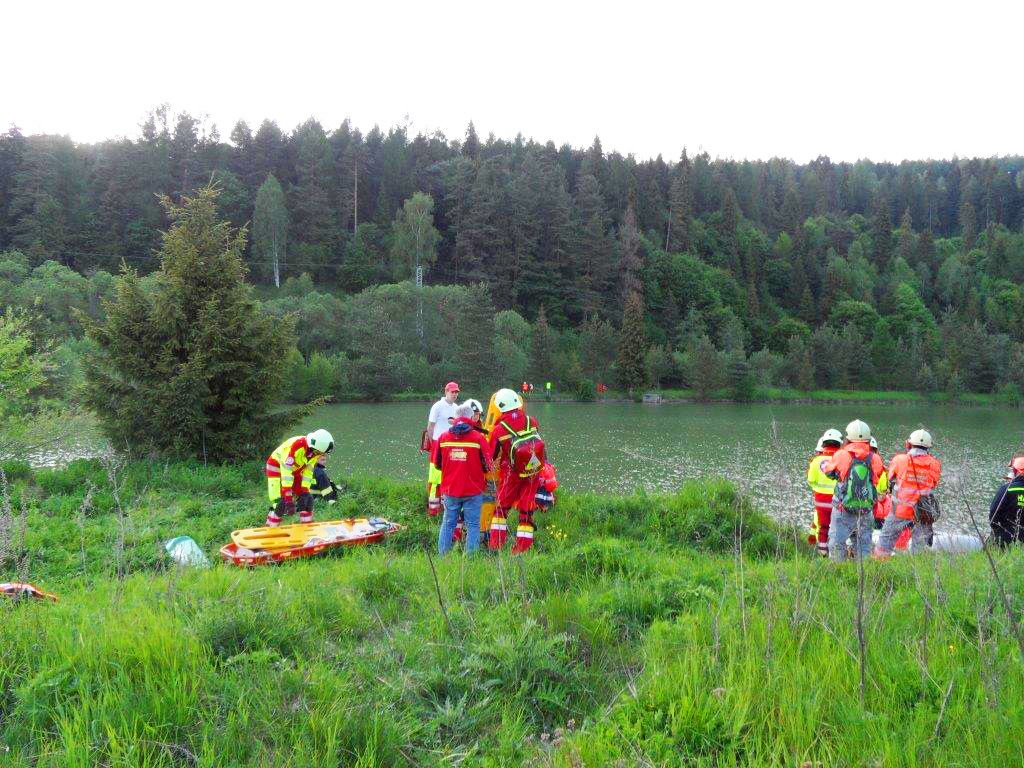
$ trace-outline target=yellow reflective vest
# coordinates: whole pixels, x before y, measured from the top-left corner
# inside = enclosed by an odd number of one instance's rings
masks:
[[[836,487],[837,481],[827,476],[822,470],[825,464],[831,460],[831,455],[824,454],[820,454],[813,457],[810,461],[807,473],[807,482],[813,492],[818,494],[829,495],[833,495]]]
[[[266,473],[268,477],[280,476],[282,488],[293,488],[296,472],[300,475],[302,489],[308,491],[312,484],[314,471],[319,454],[311,455],[311,449],[307,446],[305,436],[297,436],[284,441],[271,455],[268,459],[266,467]]]

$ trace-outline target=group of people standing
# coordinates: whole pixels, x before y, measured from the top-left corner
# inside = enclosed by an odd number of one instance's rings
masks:
[[[513,553],[525,552],[533,546],[535,527],[533,513],[541,505],[552,502],[555,483],[536,418],[526,415],[524,399],[511,389],[501,389],[493,395],[489,408],[495,412],[485,423],[483,406],[473,398],[456,405],[460,389],[456,381],[446,384],[444,396],[431,407],[421,448],[431,456],[428,480],[428,513],[437,516],[443,499],[444,512],[438,536],[438,551],[442,554],[449,552],[455,541],[465,537],[467,552],[474,553],[480,550],[485,505],[491,507],[491,516],[485,523],[489,550],[500,550],[507,541],[508,517],[513,512],[519,513]]]
[[[937,492],[942,472],[941,462],[932,454],[933,437],[925,428],[913,431],[904,443],[904,450],[892,457],[887,468],[867,423],[856,420],[847,425],[845,435],[836,429],[827,429],[819,440],[807,472],[807,480],[813,495],[814,517],[808,541],[824,556],[843,561],[853,552],[885,559],[909,543],[913,552],[920,552],[933,544],[933,525],[941,513]],[[1017,456],[1010,461],[1005,484],[999,487],[990,505],[989,520],[992,541],[1001,546],[1024,541],[1024,456]],[[873,530],[879,530],[877,543],[872,543]]]
[[[889,557],[909,532],[914,550],[919,552],[932,541],[934,521],[939,517],[938,499],[935,492],[941,479],[941,462],[931,454],[933,443],[931,434],[925,429],[914,430],[906,440],[903,451],[892,458],[887,469],[868,424],[859,419],[847,424],[845,436],[836,429],[828,429],[819,439],[815,454],[808,467],[807,480],[814,497],[814,521],[811,538],[822,555],[839,561],[848,559],[851,549],[860,556]],[[881,528],[877,545],[873,545],[872,533],[875,528]]]

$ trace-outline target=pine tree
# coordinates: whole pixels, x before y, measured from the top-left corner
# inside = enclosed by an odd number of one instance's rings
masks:
[[[645,356],[647,349],[644,326],[644,310],[642,296],[634,291],[628,297],[625,303],[617,360],[619,381],[622,388],[630,392],[644,386],[646,374]]]
[[[874,215],[872,225],[872,235],[874,243],[874,261],[880,272],[884,273],[888,268],[892,249],[892,222],[889,203],[884,190],[880,190],[876,197]]]
[[[968,252],[974,248],[977,236],[977,220],[975,208],[970,202],[965,202],[960,206],[959,215],[959,219],[961,230],[961,234],[964,253]]]
[[[553,363],[554,353],[554,335],[548,322],[545,308],[541,306],[531,336],[529,368],[532,377],[541,385],[552,377],[554,367]]]
[[[727,187],[724,192],[721,206],[722,234],[723,243],[725,250],[723,264],[736,279],[741,277],[739,266],[737,235],[739,216],[738,206],[735,195],[731,187]]]
[[[687,252],[690,248],[690,226],[693,209],[693,195],[691,174],[692,170],[685,148],[676,167],[675,177],[672,181],[670,195],[670,215],[669,228],[666,240],[666,250],[670,252]]]
[[[632,294],[642,292],[641,274],[643,263],[640,253],[640,246],[636,223],[635,200],[635,195],[630,193],[620,233],[618,276],[618,295],[623,307]]]
[[[256,196],[253,215],[253,234],[252,251],[255,260],[265,275],[268,271],[273,278],[275,287],[280,287],[280,261],[287,251],[288,218],[283,191],[276,178],[271,173],[260,187]]]
[[[318,122],[310,119],[296,129],[293,139],[296,152],[295,164],[297,180],[288,190],[288,208],[293,236],[291,251],[300,271],[308,271],[321,276],[334,275],[327,268],[329,264],[335,263],[338,250],[338,234],[329,196],[333,166],[333,159],[326,134]]]
[[[917,238],[913,229],[912,221],[909,206],[904,212],[898,234],[897,254],[908,264],[912,266],[915,262],[915,256],[917,252]]]
[[[462,145],[462,155],[473,160],[478,159],[480,151],[480,141],[472,121],[470,121],[466,131],[465,139]]]
[[[167,455],[216,460],[263,456],[292,414],[275,413],[283,381],[281,361],[291,345],[291,320],[275,320],[261,311],[248,283],[242,256],[246,236],[216,218],[216,190],[208,186],[176,206],[165,196],[163,203],[172,223],[162,241],[160,270],[156,273],[151,294],[144,291],[137,272],[125,267],[115,300],[108,303],[106,320],[88,323],[87,331],[99,350],[86,359],[86,403],[94,410],[112,446],[136,456]]]

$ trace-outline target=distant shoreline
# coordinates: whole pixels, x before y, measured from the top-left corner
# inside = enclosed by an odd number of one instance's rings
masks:
[[[641,403],[643,394],[661,395],[661,404],[725,404],[738,405],[749,404],[788,405],[845,404],[853,403],[873,406],[884,405],[951,405],[959,407],[982,407],[1018,410],[1021,406],[1000,395],[994,394],[964,393],[955,399],[947,393],[922,394],[913,392],[822,390],[809,392],[773,388],[758,390],[749,400],[737,400],[729,397],[720,391],[717,395],[701,399],[693,391],[672,389],[662,390],[654,389],[631,396],[626,393],[614,391],[590,400],[582,400],[573,393],[556,392],[547,397],[535,394],[527,397],[527,401],[590,404],[608,404]],[[404,392],[377,398],[351,393],[333,396],[332,403],[430,403],[437,399],[433,393]]]

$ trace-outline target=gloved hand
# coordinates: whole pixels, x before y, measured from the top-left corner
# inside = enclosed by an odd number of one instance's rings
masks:
[[[290,498],[286,500],[282,498],[283,506],[282,512],[284,516],[293,516],[296,511],[296,505],[293,499]]]

